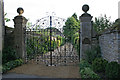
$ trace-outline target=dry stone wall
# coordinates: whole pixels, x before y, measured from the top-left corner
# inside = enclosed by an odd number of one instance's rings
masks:
[[[120,36],[118,35],[120,35],[119,31],[115,30],[117,31],[109,32],[105,32],[100,36],[99,37],[99,44],[101,49],[102,57],[108,61],[111,62],[111,61],[115,61],[120,63]]]

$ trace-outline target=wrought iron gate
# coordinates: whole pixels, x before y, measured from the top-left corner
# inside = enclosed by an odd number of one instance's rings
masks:
[[[38,22],[34,25],[27,27],[26,28],[26,36],[25,40],[26,38],[25,44],[26,42],[26,49],[27,57],[26,57],[28,62],[33,59],[37,64],[45,64],[49,66],[49,65],[53,66],[51,65],[71,65],[75,64],[79,62],[79,56],[77,52],[72,44],[68,42],[67,41],[66,37],[63,34],[63,26],[65,22],[65,19],[60,18],[58,17],[52,16],[49,16],[45,17],[36,21]]]

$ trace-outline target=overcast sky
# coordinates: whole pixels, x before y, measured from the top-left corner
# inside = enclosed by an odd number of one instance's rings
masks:
[[[24,11],[23,16],[25,16],[28,20],[28,17],[33,24],[34,24],[36,20],[46,16],[49,15],[53,15],[52,13],[53,11],[56,15],[54,16],[56,16],[67,19],[69,17],[74,13],[75,13],[79,16],[83,13],[82,8],[82,7],[84,4],[88,4],[90,6],[90,10],[87,12],[90,13],[93,17],[93,21],[94,19],[94,17],[99,17],[102,13],[102,15],[106,14],[108,18],[109,17],[111,16],[111,21],[116,21],[114,20],[118,18],[118,3],[120,0],[4,0],[4,5],[5,13],[9,14],[6,16],[12,20],[6,24],[9,26],[13,26],[13,22],[12,19],[17,15],[18,15],[17,11],[16,11],[18,7],[23,7]]]

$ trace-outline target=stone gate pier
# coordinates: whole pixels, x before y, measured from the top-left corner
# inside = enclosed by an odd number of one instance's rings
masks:
[[[91,49],[92,39],[91,40],[92,34],[92,20],[91,22],[92,16],[86,12],[89,10],[89,6],[85,4],[84,6],[83,4],[82,10],[85,12],[79,17],[80,21],[80,27],[81,25],[80,32],[80,59],[84,59],[85,58],[85,54],[84,54],[86,50]]]
[[[16,52],[19,56],[21,58],[25,58],[25,37],[24,33],[25,35],[25,31],[27,20],[26,18],[22,16],[23,11],[24,12],[23,8],[18,8],[17,11],[19,14],[18,16],[14,17],[13,22],[14,20],[14,28],[15,26],[14,31],[14,47],[16,51]]]

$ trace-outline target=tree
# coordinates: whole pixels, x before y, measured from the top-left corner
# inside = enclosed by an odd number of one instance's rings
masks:
[[[117,18],[113,24],[113,28],[119,30],[120,30],[120,26],[119,28],[120,24],[120,19],[118,17],[118,20]]]
[[[77,18],[77,14],[75,13],[71,16],[75,18],[78,23],[79,21]]]
[[[63,30],[64,30],[63,34],[65,35],[68,40],[71,40],[73,35],[74,34],[79,31],[80,27],[80,23],[81,22],[77,21],[77,17],[76,14],[73,14],[71,18],[70,16],[65,23],[65,26],[63,26]]]
[[[95,17],[95,21],[93,23],[93,28],[94,28],[96,32],[100,33],[104,30],[113,26],[111,25],[114,23],[110,22],[110,18],[107,18],[107,16],[105,14],[104,17],[102,16],[98,18]]]

